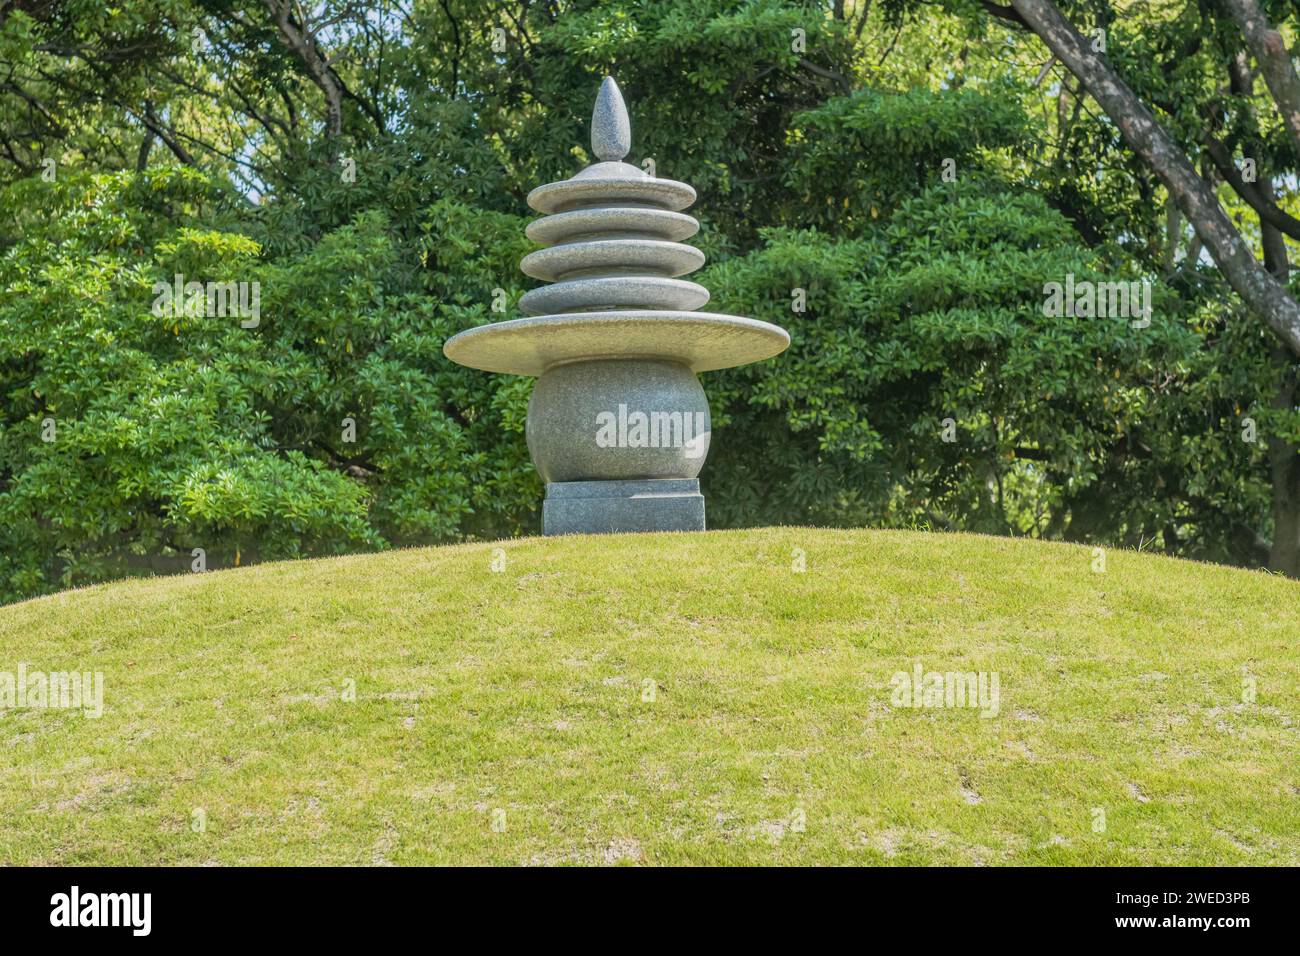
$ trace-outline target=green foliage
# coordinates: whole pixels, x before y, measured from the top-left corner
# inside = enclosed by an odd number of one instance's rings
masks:
[[[0,591],[18,596],[144,569],[189,567],[192,548],[205,549],[209,568],[254,559],[340,552],[454,537],[476,527],[487,533],[510,532],[533,506],[537,488],[526,460],[503,435],[518,438],[526,395],[517,382],[495,381],[448,364],[438,354],[444,338],[482,315],[478,309],[414,292],[417,273],[401,263],[382,215],[371,212],[328,234],[308,252],[266,264],[256,243],[241,234],[159,222],[141,210],[167,207],[180,222],[212,192],[201,177],[177,169],[143,176],[69,177],[46,190],[61,213],[38,223],[27,217],[0,261],[0,382],[4,430],[0,445]],[[250,329],[236,316],[157,315],[155,281],[169,285],[177,272],[188,280],[259,284],[260,324]],[[480,213],[434,207],[428,217],[429,239],[454,248],[470,231],[495,238]],[[21,209],[29,180],[0,198],[0,207]],[[461,275],[491,266],[467,253]],[[510,243],[492,244],[493,255],[508,254]]]
[[[919,88],[898,95],[870,89],[829,100],[824,106],[799,114],[791,136],[796,146],[785,177],[808,211],[798,219],[834,230],[838,234],[859,234],[885,209],[891,209],[900,199],[941,180],[947,162],[950,176],[966,181],[987,170],[997,151],[1024,144],[1028,140],[1027,119],[1012,96],[971,89],[931,91]]]
[[[724,306],[788,325],[793,347],[781,360],[718,374],[709,388],[722,410],[716,456],[707,473],[715,495],[712,516],[728,523],[771,523],[783,520],[844,524],[879,522],[908,526],[918,521],[1000,533],[1061,534],[1076,509],[1133,476],[1114,473],[1117,450],[1161,445],[1169,420],[1146,386],[1166,369],[1175,370],[1166,391],[1206,390],[1192,368],[1200,341],[1180,317],[1175,295],[1157,285],[1150,328],[1133,330],[1128,319],[1045,316],[1043,286],[1072,272],[1077,282],[1113,280],[1095,255],[1072,238],[1060,215],[1031,194],[941,184],[907,201],[865,237],[848,243],[813,230],[767,232],[765,249],[712,268],[707,279]],[[1151,531],[1151,511],[1116,503],[1109,523],[1073,527],[1074,537],[1124,540]],[[807,312],[791,312],[791,288],[807,286]],[[724,491],[733,482],[744,490],[734,497]]]
[[[325,91],[264,10],[224,0],[162,0],[126,8],[64,2],[0,16],[0,57],[14,69],[0,108],[0,601],[120,575],[189,568],[193,548],[205,548],[208,566],[535,531],[541,490],[523,439],[530,382],[449,364],[441,344],[457,331],[517,314],[529,189],[585,166],[591,98],[606,71],[618,76],[632,113],[634,161],[696,186],[712,308],[774,321],[792,331],[791,351],[767,363],[706,375],[717,440],[705,472],[711,525],[802,523],[922,526],[1111,542],[1254,564],[1271,523],[1266,444],[1240,441],[1243,417],[1253,417],[1260,435],[1300,439],[1296,410],[1271,406],[1280,370],[1264,337],[1204,266],[1164,262],[1165,214],[1159,184],[1117,146],[1116,130],[1077,107],[1057,74],[1040,76],[1041,52],[963,0],[938,7],[897,2],[871,12],[775,0],[599,0],[500,8],[463,0],[387,5],[368,21],[334,0],[312,7],[340,94],[339,132],[327,131]],[[1190,142],[1219,87],[1215,21],[1191,6],[1169,16],[1172,33],[1149,29],[1159,12],[1110,24],[1113,58],[1150,101],[1196,104],[1163,117]],[[1134,330],[1125,319],[1045,316],[1043,285],[1070,275],[1081,281],[1148,280],[1154,291],[1151,327]],[[155,282],[258,283],[261,319],[154,315]],[[1247,123],[1247,102],[1231,100],[1225,138],[1254,143],[1269,162],[1294,162],[1278,125]],[[791,311],[794,289],[806,291],[806,312]]]

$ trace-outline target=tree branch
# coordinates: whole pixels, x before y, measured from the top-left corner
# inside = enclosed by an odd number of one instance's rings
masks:
[[[1258,215],[1261,221],[1300,241],[1300,221],[1282,210],[1267,198],[1265,192],[1261,189],[1262,179],[1255,183],[1245,182],[1226,146],[1212,136],[1207,136],[1204,144],[1206,153],[1222,177],[1231,187]]]
[[[837,83],[845,95],[851,94],[851,82],[848,77],[839,72],[822,67],[803,57],[799,57],[797,61],[798,65],[820,77],[831,80]]]
[[[1160,177],[1227,280],[1242,299],[1294,353],[1300,357],[1300,307],[1259,262],[1222,209],[1214,193],[1197,174],[1190,161],[1132,90],[1097,56],[1077,30],[1049,0],[1011,0],[1017,12],[1064,65],[1080,80],[1089,94],[1105,110],[1131,149]]]
[[[1029,25],[1018,10],[1011,6],[1005,6],[995,3],[990,0],[980,0],[981,7],[993,17],[1028,28]]]
[[[289,0],[263,0],[282,38],[306,69],[312,81],[322,92],[326,101],[326,128],[331,163],[337,163],[342,125],[342,104],[343,92],[325,58],[317,45],[315,36],[306,24],[298,24],[291,15]]]

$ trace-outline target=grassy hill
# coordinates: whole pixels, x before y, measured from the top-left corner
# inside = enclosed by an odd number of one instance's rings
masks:
[[[720,533],[505,541],[503,570],[493,571],[494,544],[454,546],[116,583],[0,608],[0,669],[102,671],[105,689],[101,719],[61,709],[0,710],[0,863],[369,864],[457,863],[1300,864],[1300,584],[1273,576],[1113,550],[1098,574],[1089,548],[973,536],[786,528]],[[968,708],[894,706],[892,676],[922,670],[997,673],[1000,697],[996,717]]]

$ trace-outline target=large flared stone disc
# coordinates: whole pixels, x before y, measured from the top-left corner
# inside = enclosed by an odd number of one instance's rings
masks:
[[[626,310],[529,317],[490,324],[461,332],[444,343],[444,355],[460,364],[492,372],[535,376],[560,363],[596,358],[658,358],[682,363],[695,372],[729,368],[769,358],[787,349],[790,337],[781,327],[759,320],[715,313],[662,310]]]
[[[685,209],[695,202],[697,192],[687,184],[671,180],[654,178],[639,179],[594,177],[582,179],[576,178],[538,186],[528,194],[527,201],[532,208],[543,213],[556,213],[584,206],[607,206],[617,202],[638,202],[673,211]]]
[[[530,223],[525,230],[527,238],[545,245],[587,238],[612,238],[635,235],[671,241],[681,241],[695,235],[699,227],[698,221],[689,215],[650,207],[619,206],[586,208],[548,216]]]

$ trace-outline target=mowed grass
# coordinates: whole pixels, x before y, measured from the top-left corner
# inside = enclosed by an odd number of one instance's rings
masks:
[[[279,564],[94,587],[0,609],[0,669],[103,671],[106,710],[99,720],[61,709],[0,711],[0,864],[1300,864],[1300,584],[1269,575],[1112,550],[1096,574],[1090,548],[976,536],[789,528],[722,533],[531,539]],[[996,718],[972,709],[894,707],[890,677],[919,663],[928,671],[996,671],[1001,695]],[[495,547],[504,551],[505,570],[492,571]]]

